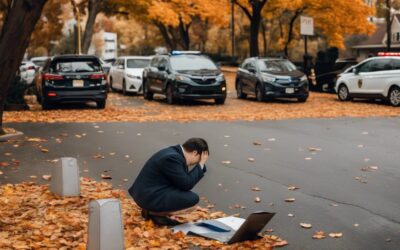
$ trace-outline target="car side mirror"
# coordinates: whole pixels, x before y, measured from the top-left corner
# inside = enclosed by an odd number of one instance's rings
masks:
[[[359,74],[359,69],[356,67],[355,66],[352,70],[353,73],[357,75]]]
[[[166,70],[166,66],[164,65],[159,65],[158,68],[159,71],[165,71]]]

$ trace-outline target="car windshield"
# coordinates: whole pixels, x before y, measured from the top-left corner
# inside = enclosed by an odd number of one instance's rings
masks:
[[[191,55],[186,55],[182,56],[172,56],[170,61],[171,63],[171,67],[175,70],[183,71],[202,70],[218,70],[217,66],[209,59],[205,57],[201,56]]]
[[[98,61],[96,60],[92,60],[88,59],[90,60],[70,61],[56,61],[51,67],[53,72],[64,73],[70,73],[89,72],[97,72],[101,71],[101,67]]]
[[[346,69],[351,66],[352,66],[356,64],[356,62],[339,62],[335,63],[335,64],[333,68],[333,71],[342,71]]]
[[[294,64],[287,60],[259,60],[258,63],[259,66],[261,71],[266,72],[289,72],[294,71],[296,70],[296,66]]]
[[[150,63],[150,60],[148,59],[128,59],[127,62],[127,68],[143,68],[147,67]]]

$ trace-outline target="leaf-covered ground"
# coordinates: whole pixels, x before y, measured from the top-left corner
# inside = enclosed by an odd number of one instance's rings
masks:
[[[353,102],[339,102],[335,94],[311,93],[307,103],[299,103],[295,100],[278,100],[260,103],[253,99],[243,100],[237,99],[234,85],[235,74],[231,72],[225,73],[228,83],[228,97],[225,105],[215,105],[212,101],[183,103],[179,105],[167,105],[160,95],[154,102],[145,101],[142,96],[123,96],[118,93],[110,93],[106,110],[97,110],[92,106],[76,105],[72,106],[64,105],[58,106],[56,110],[42,111],[39,105],[31,105],[34,110],[18,112],[4,112],[4,122],[105,122],[128,121],[138,122],[159,121],[177,121],[181,122],[200,121],[230,121],[243,120],[247,121],[260,120],[273,120],[307,118],[363,117],[400,116],[400,108],[391,107],[382,102],[360,100]]]
[[[196,247],[203,249],[270,249],[275,246],[287,245],[287,242],[274,235],[264,235],[260,240],[233,244],[228,246],[215,241],[211,241],[198,237],[185,236],[181,233],[174,234],[170,228],[154,226],[153,222],[142,220],[138,206],[120,190],[114,190],[110,184],[103,182],[96,182],[87,178],[81,178],[81,197],[61,197],[53,195],[49,190],[48,185],[38,185],[33,183],[9,184],[0,186],[0,249],[86,249],[88,217],[88,204],[93,199],[116,198],[121,200],[124,226],[125,249],[185,249]],[[183,222],[222,217],[225,213],[219,212],[211,212],[207,209],[198,207],[194,212],[178,218]]]

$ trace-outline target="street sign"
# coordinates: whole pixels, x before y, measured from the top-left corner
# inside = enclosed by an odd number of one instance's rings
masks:
[[[308,17],[302,16],[300,17],[301,25],[301,35],[306,35],[313,36],[314,34],[314,22],[312,17]]]

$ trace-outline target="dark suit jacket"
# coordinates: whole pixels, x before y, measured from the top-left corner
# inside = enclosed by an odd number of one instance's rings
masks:
[[[138,205],[143,208],[153,211],[164,211],[169,209],[164,207],[170,202],[162,200],[168,195],[165,194],[178,191],[190,191],[204,175],[206,168],[201,169],[200,165],[196,166],[189,172],[183,152],[180,145],[176,145],[161,150],[153,155],[145,164],[129,191],[130,194]]]

